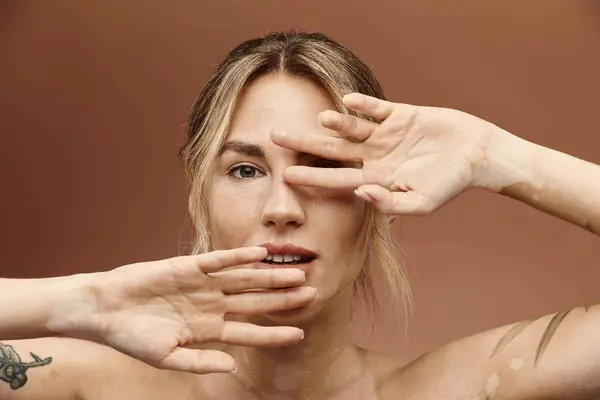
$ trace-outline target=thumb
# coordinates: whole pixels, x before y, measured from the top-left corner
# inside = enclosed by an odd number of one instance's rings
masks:
[[[415,191],[397,192],[392,192],[382,186],[376,185],[363,185],[355,190],[355,194],[364,200],[372,203],[378,210],[384,214],[393,215],[423,215],[431,213],[435,208],[433,202],[429,199]]]
[[[159,368],[198,374],[205,374],[219,372],[233,372],[237,369],[237,365],[235,359],[225,352],[214,350],[203,350],[178,347],[169,355],[155,365]]]

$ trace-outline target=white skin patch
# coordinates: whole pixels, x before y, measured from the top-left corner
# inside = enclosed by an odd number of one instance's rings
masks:
[[[295,390],[306,373],[303,373],[300,369],[288,366],[280,366],[274,371],[273,380],[274,387],[283,392]]]
[[[486,386],[486,391],[487,399],[491,399],[495,396],[497,389],[499,385],[499,378],[498,374],[494,373],[488,378]]]
[[[516,358],[512,360],[510,364],[510,368],[515,371],[519,371],[523,367],[525,362],[523,359],[519,358]]]

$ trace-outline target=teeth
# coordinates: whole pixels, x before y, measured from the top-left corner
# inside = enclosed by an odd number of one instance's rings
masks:
[[[288,263],[302,260],[302,256],[295,255],[279,254],[268,254],[265,258],[266,261],[269,261],[281,263]]]

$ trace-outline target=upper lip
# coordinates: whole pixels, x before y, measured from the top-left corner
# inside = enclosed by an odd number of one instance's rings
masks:
[[[294,245],[290,243],[283,244],[269,243],[263,243],[258,246],[266,248],[269,254],[288,255],[292,255],[306,257],[311,257],[316,258],[317,254],[314,252],[304,248]]]

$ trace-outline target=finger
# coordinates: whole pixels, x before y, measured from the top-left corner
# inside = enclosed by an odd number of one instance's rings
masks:
[[[205,374],[219,372],[233,372],[236,368],[236,363],[234,358],[225,352],[214,350],[209,350],[191,349],[178,347],[169,355],[160,361],[155,365],[159,368],[199,374]]]
[[[221,338],[221,342],[234,345],[248,346],[277,347],[284,346],[296,343],[303,339],[304,333],[301,328],[291,327],[265,327],[243,322],[231,321],[226,321],[223,328]]]
[[[369,138],[374,131],[379,125],[375,122],[347,114],[343,114],[332,110],[325,110],[319,117],[321,124],[326,128],[340,132],[346,140],[361,142]]]
[[[290,289],[283,289],[276,291],[259,291],[234,294],[225,296],[226,309],[228,313],[245,314],[262,314],[292,309],[308,305],[317,297],[317,289],[310,287],[298,287]]]
[[[296,286],[305,282],[305,272],[299,269],[285,268],[277,269],[243,269],[224,271],[209,274],[218,282],[219,286],[224,293],[232,293],[252,289],[269,289],[282,288]]]
[[[303,186],[348,190],[353,190],[365,183],[362,169],[348,168],[322,168],[302,166],[292,166],[285,169],[284,174],[284,178],[287,183]]]
[[[372,202],[377,209],[384,214],[393,215],[427,215],[434,211],[437,207],[435,203],[430,199],[414,191],[398,192],[392,192],[378,185],[366,185],[358,188],[355,192],[357,195],[367,201]]]
[[[218,271],[225,268],[247,264],[262,260],[268,253],[266,249],[262,247],[244,247],[240,248],[214,251],[196,256],[189,256],[195,258],[198,268],[205,273]]]
[[[306,153],[333,160],[343,161],[360,162],[362,159],[359,145],[340,138],[330,136],[311,134],[296,134],[284,132],[274,132],[271,133],[271,138],[274,143],[282,147],[287,148],[302,153]]]
[[[344,96],[342,100],[346,106],[355,111],[360,112],[378,119],[383,120],[387,118],[391,114],[396,104],[394,103],[371,96],[366,95],[359,93],[351,93]]]

